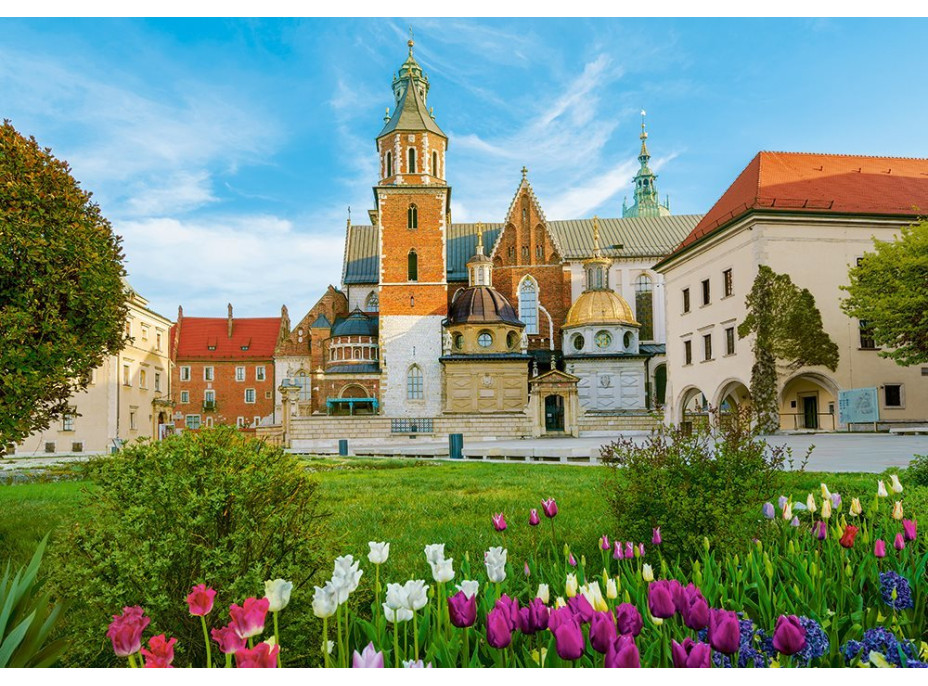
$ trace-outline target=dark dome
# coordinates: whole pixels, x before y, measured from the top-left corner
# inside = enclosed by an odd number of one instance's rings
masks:
[[[346,318],[337,320],[331,334],[333,337],[355,335],[370,336],[377,337],[378,319],[370,316],[356,309]]]
[[[504,296],[494,289],[487,286],[473,286],[459,291],[452,303],[448,319],[449,325],[469,323],[504,323],[516,326],[525,326],[517,317],[516,312]]]

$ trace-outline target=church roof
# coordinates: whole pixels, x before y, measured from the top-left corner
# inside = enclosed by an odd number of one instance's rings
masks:
[[[394,131],[428,131],[447,138],[430,114],[416,87],[410,78],[400,99],[396,106],[392,115],[376,138],[379,138]]]
[[[612,290],[601,289],[584,291],[569,309],[565,322],[564,328],[588,325],[616,325],[621,324],[639,326],[629,305],[626,300]]]
[[[888,215],[914,217],[928,209],[928,159],[762,151],[757,154],[720,198],[667,259],[682,252],[695,243],[751,211],[823,214]]]
[[[192,359],[268,359],[273,358],[281,323],[281,317],[259,318],[233,318],[231,338],[228,329],[228,318],[184,317],[180,322],[180,332],[176,356],[177,360]]]
[[[357,308],[346,318],[341,318],[337,319],[331,331],[331,337],[358,335],[376,337],[377,335],[379,321],[377,316],[372,316],[364,313]]]
[[[483,323],[489,324],[502,323],[518,326],[524,326],[517,316],[515,311],[506,298],[492,287],[484,286],[473,286],[461,290],[456,294],[451,305],[448,318],[448,324]]]

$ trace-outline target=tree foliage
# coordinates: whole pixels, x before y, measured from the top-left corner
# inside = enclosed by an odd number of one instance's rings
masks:
[[[845,313],[866,323],[875,344],[889,348],[878,353],[883,357],[893,359],[898,365],[907,366],[928,362],[928,219],[909,227],[903,227],[899,239],[892,241],[881,241],[873,238],[874,252],[868,253],[860,263],[849,270],[849,285],[841,287],[850,294],[840,305]]]
[[[17,442],[34,432],[45,428],[68,410],[68,401],[75,391],[86,388],[91,371],[124,346],[124,323],[127,311],[122,278],[124,274],[120,241],[87,193],[71,175],[67,163],[55,158],[49,149],[41,149],[34,138],[23,138],[6,119],[0,127],[0,445]]]
[[[738,328],[739,338],[754,334],[753,349],[755,362],[752,368],[751,393],[760,430],[765,433],[774,433],[779,427],[778,408],[776,394],[778,361],[788,369],[795,370],[804,367],[821,365],[833,371],[837,368],[839,357],[838,346],[824,330],[821,315],[815,303],[814,297],[808,289],[799,289],[786,274],[779,274],[762,264],[746,299],[747,316]]]

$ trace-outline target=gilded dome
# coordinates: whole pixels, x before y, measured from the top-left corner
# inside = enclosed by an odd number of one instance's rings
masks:
[[[570,327],[591,324],[622,324],[634,326],[641,326],[635,319],[629,304],[620,296],[612,290],[588,290],[583,293],[571,307],[568,313],[564,327]]]

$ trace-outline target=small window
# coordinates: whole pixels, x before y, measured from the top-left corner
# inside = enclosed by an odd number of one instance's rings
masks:
[[[266,377],[265,370],[265,365],[258,365],[255,369],[255,375],[256,381],[265,381]]]
[[[161,391],[161,372],[154,372],[154,391],[159,392]]]
[[[487,348],[491,346],[493,342],[493,338],[490,332],[484,331],[478,334],[477,342],[480,347]]]
[[[572,342],[573,348],[577,351],[582,351],[585,345],[585,340],[584,336],[580,334],[573,335]]]
[[[131,386],[131,374],[130,365],[124,363],[123,368],[123,386]]]
[[[180,381],[190,381],[191,377],[191,368],[188,366],[181,366],[180,369]]]
[[[253,418],[253,422],[252,426],[255,427],[259,426],[261,422],[261,418],[260,416],[256,416]]]
[[[272,392],[270,391],[266,391],[265,394],[265,399],[271,399],[272,395]]]
[[[251,388],[245,390],[244,398],[244,402],[248,404],[252,404],[256,402],[256,394],[255,389]]]
[[[408,257],[408,268],[407,281],[418,281],[418,258],[415,250],[410,250]],[[411,307],[415,303],[411,299]]]
[[[147,373],[145,369],[141,369],[139,373],[139,387],[143,389],[147,389]]]
[[[160,332],[156,332],[156,348],[157,352],[162,350],[162,333]]]
[[[510,259],[515,257],[515,248],[514,246],[510,246],[507,250],[507,255]]]
[[[690,292],[689,288],[685,288],[682,292],[683,298],[683,313],[687,313],[690,312]]]
[[[71,447],[71,452],[76,453],[83,452],[83,442],[72,442]]]
[[[726,339],[726,355],[733,355],[735,352],[735,331],[734,327],[730,327],[725,329]]]
[[[537,245],[536,248],[536,258],[544,259],[544,246],[542,245]]]
[[[125,323],[125,332],[127,337],[131,337],[131,323],[128,319]]]
[[[392,152],[387,151],[386,156],[386,172],[385,176],[389,177],[393,175],[393,163]]]
[[[238,416],[236,422],[236,426],[239,428],[244,428],[245,426],[245,418],[241,416]]]
[[[368,312],[379,312],[379,296],[377,291],[372,291],[368,296],[365,303],[365,310]]]
[[[137,412],[134,410],[130,410],[129,416],[130,430],[137,431]]]
[[[203,377],[205,381],[214,381],[214,370],[213,366],[205,366],[203,372],[204,370],[204,377]]]
[[[185,420],[185,425],[187,429],[194,429],[192,430],[200,429],[201,425],[201,415],[186,415]]]
[[[204,404],[206,405],[213,406],[215,403],[215,390],[205,390],[204,393]]]
[[[145,325],[141,325],[141,339],[146,342],[149,338],[149,327]]]
[[[413,174],[417,173],[417,161],[416,148],[409,148],[407,153],[408,161],[408,173]]]
[[[704,347],[704,360],[708,361],[712,359],[712,338],[711,334],[703,335]]]
[[[250,346],[246,344],[247,345],[243,345],[239,348],[243,351],[248,351]]]
[[[205,426],[210,429],[213,425],[213,419],[210,415],[205,418]]]
[[[611,346],[613,340],[611,334],[606,331],[600,331],[596,333],[594,338],[594,342],[597,348],[605,349]]]
[[[884,406],[888,408],[899,408],[903,407],[903,388],[902,384],[884,384]]]
[[[872,328],[866,320],[859,320],[859,332],[860,348],[866,350],[873,350],[877,349],[873,336]]]
[[[438,162],[438,155],[437,151],[432,151],[432,175],[440,178]]]
[[[65,414],[62,418],[62,431],[74,431],[74,414]]]
[[[180,396],[180,402],[183,404],[188,404],[189,402],[189,391],[184,390],[186,391],[181,391]]]
[[[414,204],[410,204],[407,211],[407,229],[418,229],[418,215],[417,206]]]
[[[728,269],[723,271],[723,282],[724,296],[727,297],[733,295],[733,288],[732,269]]]
[[[684,351],[685,365],[692,365],[692,345],[691,341],[684,341]]]
[[[521,251],[521,256],[522,258],[527,260],[529,257],[529,247],[527,246],[522,246]]]
[[[56,451],[56,447],[54,442],[46,442],[44,448],[44,452],[47,453],[55,453]]]
[[[464,336],[459,333],[454,336],[454,342],[455,348],[459,350],[463,349],[464,345]]]
[[[707,279],[702,282],[702,304],[707,306],[710,302],[710,281],[711,280]]]
[[[235,382],[244,382],[246,374],[246,368],[243,366],[237,366],[235,369]]]
[[[412,365],[407,372],[407,399],[424,399],[423,380],[422,370],[416,365]]]
[[[629,350],[632,346],[634,340],[633,336],[631,332],[625,332],[623,339],[623,345],[625,350]]]
[[[511,330],[507,335],[507,347],[513,350],[518,346],[519,339],[516,333]]]

